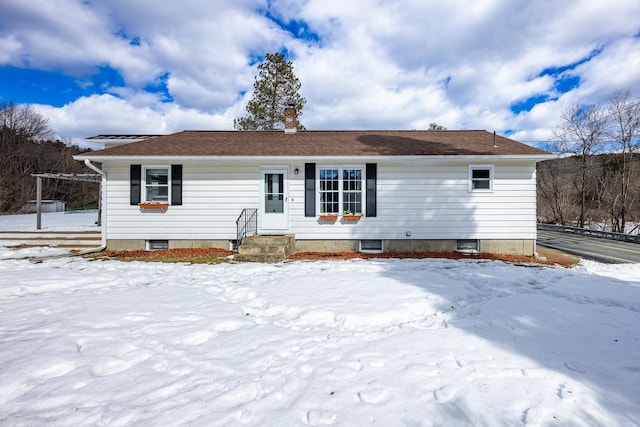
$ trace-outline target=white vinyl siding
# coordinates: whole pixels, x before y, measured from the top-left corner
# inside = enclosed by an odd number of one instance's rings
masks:
[[[182,190],[183,202],[182,206],[171,206],[164,212],[152,210],[142,210],[137,206],[128,205],[130,186],[128,165],[104,165],[108,175],[106,217],[105,229],[108,239],[143,239],[147,240],[180,239],[215,239],[232,240],[236,238],[236,221],[243,208],[259,208],[260,171],[258,166],[227,165],[191,164],[185,163],[183,167],[183,175]]]
[[[298,239],[519,239],[536,239],[535,163],[531,161],[495,161],[492,167],[492,192],[469,192],[469,162],[446,161],[429,161],[422,163],[415,161],[404,163],[400,161],[383,163],[377,161],[377,217],[362,217],[358,222],[343,222],[323,223],[314,218],[304,217],[304,183],[302,175],[295,177],[290,183],[290,196],[298,202],[291,206],[291,230]],[[412,236],[407,237],[408,230]]]
[[[278,161],[277,166],[289,165],[288,201],[290,232],[301,239],[536,239],[535,161],[498,159],[492,162],[493,192],[469,192],[469,166],[475,163],[456,160],[363,160],[362,164],[377,162],[377,217],[364,216],[358,221],[337,221],[330,223],[319,221],[317,217],[304,217],[304,160]],[[109,178],[106,189],[105,230],[107,239],[138,239],[153,240],[176,239],[236,239],[236,219],[245,208],[260,208],[261,167],[269,166],[268,161],[186,162],[173,159],[166,162],[183,164],[183,206],[170,206],[164,213],[129,205],[129,164],[103,164]],[[354,168],[352,159],[343,163],[336,161],[333,167],[342,170]],[[321,189],[318,183],[319,165],[316,171],[316,193]],[[363,187],[366,179],[364,167],[360,167]],[[320,212],[319,196],[316,194],[316,212]],[[301,172],[297,175],[293,173],[295,167]]]

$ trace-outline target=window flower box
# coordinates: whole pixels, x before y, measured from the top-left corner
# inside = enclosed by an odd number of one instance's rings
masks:
[[[320,221],[333,222],[337,220],[338,216],[337,214],[322,214],[324,215],[320,215]]]
[[[361,217],[361,213],[353,212],[350,210],[344,210],[343,215],[343,220],[346,221],[359,221]]]
[[[144,203],[139,203],[138,205],[140,209],[158,209],[156,210],[166,209],[169,207],[169,203],[151,202],[142,202]]]
[[[346,221],[358,221],[361,219],[361,215],[359,214],[344,214],[343,216],[343,220]]]

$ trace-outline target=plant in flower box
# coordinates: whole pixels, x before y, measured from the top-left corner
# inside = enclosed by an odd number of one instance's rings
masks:
[[[348,221],[357,221],[361,218],[362,214],[358,212],[354,212],[350,210],[344,210],[343,215],[343,220]]]

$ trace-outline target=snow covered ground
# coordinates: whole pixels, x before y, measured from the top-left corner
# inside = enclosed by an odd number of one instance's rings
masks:
[[[83,211],[81,212],[67,212],[45,213],[41,214],[41,231],[99,231],[101,228],[94,223],[98,218],[98,211]],[[37,231],[37,214],[23,214],[21,215],[0,215],[0,231]]]
[[[33,254],[32,249],[14,250],[0,247],[0,425],[38,425],[289,426],[322,425],[361,426],[510,426],[515,425],[634,426],[640,418],[640,265],[604,265],[586,261],[575,269],[517,266],[500,262],[436,260],[373,260],[294,262],[272,265],[248,264],[195,265],[85,260],[81,258],[54,259],[35,264],[19,257]]]

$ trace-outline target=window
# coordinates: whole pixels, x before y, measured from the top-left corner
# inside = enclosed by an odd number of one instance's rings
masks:
[[[353,214],[361,214],[363,211],[363,169],[354,167],[319,167],[318,181],[320,214],[342,214],[347,211]]]
[[[456,251],[466,253],[475,253],[479,252],[479,241],[476,239],[459,239],[456,243]]]
[[[369,253],[383,253],[383,244],[382,240],[360,240],[360,252]]]
[[[493,192],[493,166],[471,165],[473,166],[469,166],[469,191],[478,192]]]
[[[130,205],[137,205],[142,202],[147,203],[151,202],[166,203],[177,206],[182,205],[182,193],[183,171],[182,165],[158,166],[143,166],[139,164],[130,164]]]
[[[169,187],[170,180],[168,167],[146,167],[143,177],[144,177],[145,199],[144,201],[149,202],[153,201],[162,202],[169,202]]]
[[[339,188],[339,169],[320,169],[319,178],[320,209],[320,213],[323,214],[339,213],[339,197],[340,193]]]
[[[343,169],[343,212],[346,212],[355,214],[362,213],[362,169]]]
[[[169,245],[168,240],[148,240],[147,243],[147,250],[151,251],[156,250],[164,250],[169,249]]]

